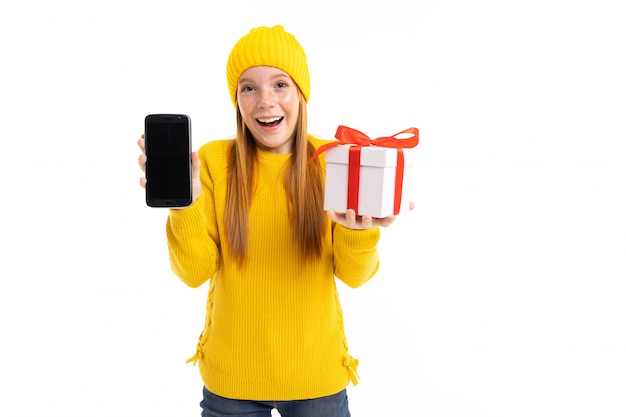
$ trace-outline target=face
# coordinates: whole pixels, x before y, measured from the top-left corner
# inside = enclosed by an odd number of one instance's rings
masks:
[[[299,105],[298,87],[288,74],[278,68],[267,66],[255,66],[247,69],[238,80],[237,93],[237,101],[243,120],[255,139],[257,146],[270,152],[284,154],[292,152],[295,138],[295,132],[298,121]]]

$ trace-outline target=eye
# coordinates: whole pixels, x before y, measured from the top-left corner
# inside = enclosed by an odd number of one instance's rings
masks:
[[[279,88],[283,88],[288,87],[288,84],[285,82],[282,81],[278,82],[276,86]]]
[[[245,85],[247,86],[243,86],[240,90],[240,92],[244,93],[245,92],[249,92],[254,91],[254,87],[253,87],[249,85]]]

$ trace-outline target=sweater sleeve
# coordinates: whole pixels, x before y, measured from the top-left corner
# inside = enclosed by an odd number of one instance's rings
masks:
[[[213,188],[213,183],[204,159],[201,166],[202,195],[191,206],[181,210],[171,209],[166,224],[166,231],[170,262],[173,271],[184,283],[193,288],[198,287],[204,283],[217,271],[219,256],[219,234],[216,219]]]
[[[333,224],[333,246],[335,275],[343,282],[347,285],[353,288],[357,288],[362,285],[374,276],[378,270],[379,266],[379,258],[377,246],[380,236],[380,230],[377,226],[366,230],[353,230],[337,224]]]

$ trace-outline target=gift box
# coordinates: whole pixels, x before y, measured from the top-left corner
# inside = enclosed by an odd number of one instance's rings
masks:
[[[356,130],[340,126],[336,136],[340,141],[321,146],[317,153],[326,151],[326,178],[324,200],[324,209],[343,213],[348,209],[354,209],[358,215],[369,215],[380,218],[408,211],[410,203],[411,178],[415,147],[418,143],[418,129],[411,128],[392,136],[373,139]],[[401,135],[409,135],[408,139],[401,139]]]

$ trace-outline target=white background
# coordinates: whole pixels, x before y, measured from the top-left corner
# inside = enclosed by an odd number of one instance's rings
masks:
[[[137,137],[141,134],[146,113],[179,112],[192,116],[195,148],[207,141],[234,134],[234,112],[225,83],[225,62],[232,45],[253,26],[281,24],[296,36],[307,51],[312,81],[309,118],[310,132],[332,139],[339,123],[356,128],[373,137],[392,134],[413,126],[421,129],[412,189],[416,209],[382,232],[380,274],[358,291],[340,287],[352,355],[360,359],[361,384],[348,388],[353,416],[625,416],[626,379],[626,16],[618,1],[420,1],[348,2],[317,0],[306,4],[290,1],[37,1],[9,2],[0,15],[0,182],[3,245],[0,254],[0,416],[198,416],[201,386],[198,370],[184,361],[193,354],[203,322],[207,286],[190,290],[169,271],[163,225],[167,211],[147,208],[139,185]]]

